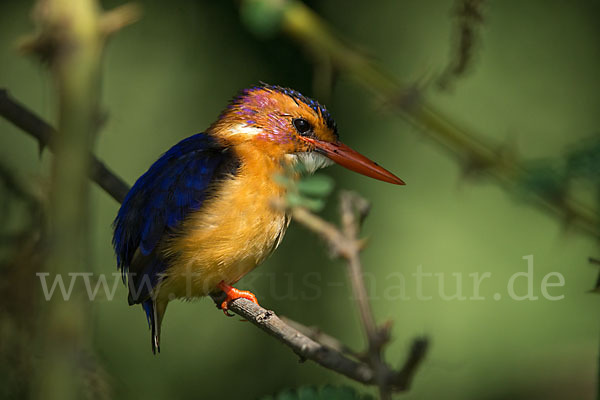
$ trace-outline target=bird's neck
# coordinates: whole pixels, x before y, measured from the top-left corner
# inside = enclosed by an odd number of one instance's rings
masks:
[[[288,157],[280,150],[276,144],[265,143],[258,146],[252,142],[239,143],[233,148],[240,161],[241,167],[241,174],[247,178],[252,179],[258,184],[256,185],[271,183],[274,185],[279,186],[274,180],[277,175],[287,174],[293,164],[293,160]],[[293,177],[298,178],[295,174]]]

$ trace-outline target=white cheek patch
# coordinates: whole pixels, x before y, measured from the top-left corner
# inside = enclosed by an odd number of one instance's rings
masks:
[[[227,136],[233,136],[238,135],[252,137],[265,134],[265,132],[263,129],[248,125],[244,124],[237,124],[227,130]]]
[[[300,163],[309,174],[312,174],[319,169],[332,165],[334,163],[330,159],[323,155],[315,152],[302,152],[300,153],[288,154],[287,156],[295,163]]]

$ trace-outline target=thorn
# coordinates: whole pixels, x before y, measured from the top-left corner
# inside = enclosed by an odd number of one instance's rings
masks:
[[[58,49],[58,44],[55,37],[52,37],[48,34],[40,33],[38,34],[31,34],[18,39],[16,46],[19,52],[23,54],[27,54],[36,56],[42,64],[50,64]]]
[[[100,17],[99,26],[100,31],[106,36],[109,36],[119,31],[125,27],[132,24],[141,18],[142,8],[138,3],[128,3],[115,8],[106,12]]]
[[[41,159],[43,152],[47,146],[42,140],[38,140],[38,157]]]
[[[387,320],[382,324],[380,328],[381,334],[383,334],[387,339],[388,341],[391,335],[391,331],[393,326],[393,320]]]
[[[357,195],[357,196],[354,197],[355,206],[358,212],[359,218],[359,226],[362,226],[363,223],[366,218],[369,214],[371,210],[371,203],[367,200],[364,198]]]
[[[463,161],[461,175],[463,179],[470,179],[479,177],[481,173],[490,168],[494,163],[488,159],[484,159],[484,157],[478,154],[471,153],[467,155],[465,160]]]
[[[357,248],[358,246],[359,251],[362,251],[367,247],[368,243],[371,240],[367,237],[363,237],[365,238],[358,239],[356,242]]]
[[[517,164],[518,156],[518,152],[517,139],[512,135],[508,135],[503,144],[501,144],[496,148],[495,152],[497,156],[497,163],[501,165],[512,165]]]
[[[600,293],[600,275],[599,275],[595,283],[594,288],[589,291],[591,293]],[[588,260],[590,264],[594,264],[595,265],[600,266],[600,259],[598,259],[593,257],[589,257]]]
[[[423,78],[399,90],[388,98],[383,105],[384,107],[388,106],[392,108],[398,108],[405,111],[411,111],[416,109],[422,101],[423,88],[427,85],[426,80]]]
[[[516,139],[512,136],[508,136],[505,141],[494,149],[486,159],[486,155],[472,153],[467,155],[462,167],[462,178],[475,178],[479,176],[479,174],[494,167],[498,167],[511,166],[517,164],[518,157],[517,144]]]
[[[375,345],[378,351],[381,351],[386,344],[390,342],[391,338],[391,331],[393,324],[393,320],[386,320],[382,325],[377,328],[377,332],[376,341]]]

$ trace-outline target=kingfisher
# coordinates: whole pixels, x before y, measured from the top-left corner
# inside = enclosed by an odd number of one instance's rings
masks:
[[[160,351],[161,325],[168,303],[175,299],[190,299],[225,293],[220,307],[227,315],[229,303],[238,298],[245,298],[259,304],[252,292],[235,289],[232,285],[263,262],[280,244],[291,219],[286,211],[273,207],[273,200],[284,199],[287,190],[274,178],[299,165],[309,174],[333,162],[364,175],[397,185],[405,184],[398,177],[339,141],[336,123],[324,106],[292,89],[264,84],[241,91],[207,130],[184,139],[165,152],[135,183],[126,196],[113,224],[113,243],[118,265],[129,291],[129,305],[140,304],[145,312],[151,332],[152,352]]]

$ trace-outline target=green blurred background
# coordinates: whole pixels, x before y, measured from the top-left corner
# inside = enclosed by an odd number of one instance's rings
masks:
[[[586,260],[599,252],[595,238],[564,229],[562,222],[491,183],[465,180],[461,166],[454,158],[342,73],[325,102],[337,121],[342,139],[402,177],[408,185],[400,188],[365,178],[334,166],[324,172],[335,178],[337,188],[353,188],[372,201],[373,209],[363,231],[371,239],[363,259],[377,319],[394,321],[393,340],[387,352],[388,362],[399,366],[413,336],[425,334],[432,338],[432,349],[405,399],[590,399],[596,397],[599,332],[598,295],[590,293],[598,273]],[[164,151],[179,140],[206,128],[235,93],[260,81],[291,87],[312,97],[314,70],[311,58],[298,44],[281,35],[257,39],[240,20],[239,6],[236,2],[186,1],[143,1],[143,18],[111,39],[104,62],[102,104],[109,118],[97,141],[96,154],[130,184]],[[600,101],[599,1],[489,1],[471,69],[449,92],[428,87],[426,97],[464,126],[499,144],[515,142],[524,160],[561,156],[566,149],[597,133]],[[144,314],[139,307],[127,307],[125,286],[119,285],[114,301],[98,300],[91,305],[93,343],[112,398],[254,398],[305,384],[337,383],[354,385],[366,394],[374,392],[312,363],[300,363],[292,352],[250,324],[223,317],[210,300],[171,304],[163,325],[162,354],[153,357]],[[397,78],[407,82],[432,79],[441,74],[453,50],[453,0],[354,2],[328,0],[308,3],[344,37],[360,47]],[[254,290],[262,305],[309,325],[316,325],[357,349],[364,344],[342,263],[327,259],[327,249],[309,232],[293,224],[280,248],[265,264],[237,285]],[[53,82],[46,68],[16,52],[17,39],[32,30],[29,1],[5,1],[0,4],[0,86],[48,120],[56,121]],[[22,179],[43,185],[47,180],[50,154],[39,159],[36,142],[0,119],[0,161]],[[93,258],[80,270],[111,274],[117,270],[111,244],[111,225],[119,205],[94,185],[93,194]],[[443,301],[436,279],[427,279],[423,289],[433,300],[417,301],[412,275],[420,265],[426,272],[445,273],[447,293],[455,292],[453,273],[463,273],[463,294],[473,296],[470,273],[492,273],[480,288],[485,300]],[[512,274],[526,270],[525,255],[534,255],[534,288],[538,301],[509,300],[505,286]],[[560,272],[566,281],[563,288],[550,288],[550,294],[566,296],[559,302],[541,298],[540,283],[548,272]],[[407,300],[394,298],[397,272],[405,275]],[[336,197],[331,197],[324,216],[337,219]],[[526,285],[520,281],[516,289],[523,294]],[[106,9],[121,4],[106,0]]]

